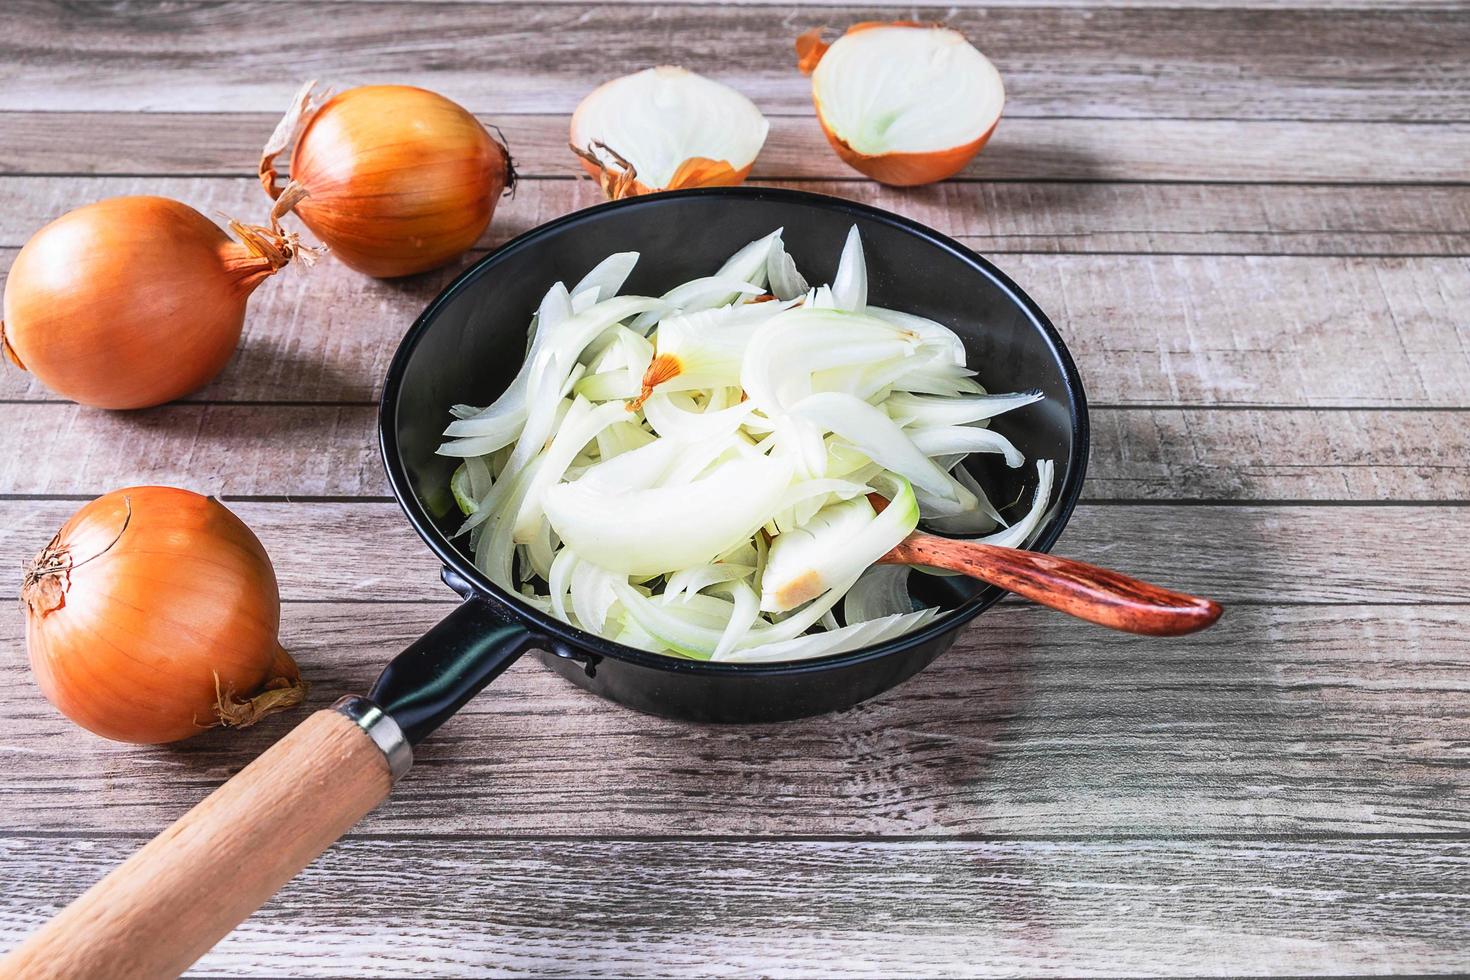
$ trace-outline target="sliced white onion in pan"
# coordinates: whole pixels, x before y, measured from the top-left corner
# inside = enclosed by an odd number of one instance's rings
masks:
[[[707,562],[752,536],[778,504],[792,479],[792,467],[786,460],[760,457],[729,462],[707,477],[685,485],[617,493],[584,485],[584,481],[555,485],[544,494],[544,508],[553,528],[570,549],[608,570],[631,575],[653,575]]]

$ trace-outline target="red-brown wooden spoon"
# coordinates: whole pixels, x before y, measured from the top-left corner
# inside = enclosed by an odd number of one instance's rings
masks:
[[[1205,629],[1218,619],[1223,609],[1211,600],[1165,589],[1108,569],[1048,554],[946,538],[915,531],[883,557],[879,563],[931,566],[971,576],[1073,616],[1117,630],[1153,636],[1177,636]]]

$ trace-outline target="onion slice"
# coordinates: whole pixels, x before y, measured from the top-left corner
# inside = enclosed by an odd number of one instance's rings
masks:
[[[944,27],[906,22],[884,23],[859,23],[828,47],[815,30],[797,40],[799,67],[812,77],[813,101],[824,132],[839,156],[855,169],[885,184],[908,186],[931,183],[951,176],[963,169],[988,140],[1000,117],[1005,101],[1004,85],[997,69],[958,32]]]
[[[738,185],[747,177],[769,131],[766,119],[749,99],[724,85],[678,67],[660,66],[611,80],[598,87],[582,101],[571,119],[570,146],[610,199],[683,188]]]
[[[792,480],[792,467],[786,460],[758,457],[725,463],[708,476],[688,484],[617,493],[579,482],[559,484],[546,491],[543,506],[555,530],[570,549],[605,569],[630,575],[654,575],[708,562],[751,537],[777,505]]]
[[[840,582],[853,581],[915,529],[920,510],[908,481],[894,480],[894,499],[881,513],[876,513],[866,497],[860,496],[825,507],[802,527],[778,535],[773,542],[762,583],[761,610],[771,612],[786,612],[822,594]]]

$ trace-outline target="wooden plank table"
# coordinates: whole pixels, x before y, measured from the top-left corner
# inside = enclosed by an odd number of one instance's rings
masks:
[[[596,81],[660,61],[681,62],[741,88],[771,116],[772,134],[752,178],[871,202],[939,227],[993,258],[1048,309],[1077,357],[1094,404],[1095,443],[1084,501],[1062,541],[1063,551],[1217,597],[1230,607],[1218,630],[1176,642],[1114,636],[1015,600],[982,617],[932,669],[876,701],[832,717],[767,728],[701,728],[647,718],[582,694],[530,662],[512,671],[429,742],[396,796],[197,965],[199,975],[1148,975],[1462,973],[1470,969],[1470,305],[1470,16],[1464,3],[1229,0],[1007,1],[933,9],[709,3],[17,2],[0,37],[0,267],[40,224],[83,202],[126,192],[168,194],[211,214],[259,212],[253,155],[301,79],[409,82],[440,90],[504,129],[525,176],[481,248],[597,199],[563,145],[569,111]],[[219,495],[259,533],[276,561],[285,603],[283,635],[325,702],[369,683],[379,665],[448,609],[433,563],[389,500],[372,436],[374,401],[386,363],[410,320],[462,265],[386,285],[328,263],[266,284],[253,301],[241,350],[218,381],[178,404],[124,415],[74,407],[14,370],[0,375],[0,557],[15,570],[83,499],[132,483],[172,483]],[[293,717],[154,750],[104,743],[58,718],[29,680],[20,615],[0,617],[0,947],[8,947],[290,727]],[[949,20],[976,40],[1006,74],[1010,100],[995,140],[959,180],[902,192],[859,180],[824,147],[789,42],[802,29],[894,16]]]

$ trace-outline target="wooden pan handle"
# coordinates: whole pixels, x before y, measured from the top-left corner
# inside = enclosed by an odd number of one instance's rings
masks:
[[[884,556],[882,563],[930,566],[966,574],[1081,619],[1121,631],[1158,636],[1174,636],[1196,632],[1213,624],[1221,614],[1221,606],[1210,600],[1170,590],[1097,566],[1048,554],[953,539],[915,532]]]
[[[0,976],[11,978],[157,978],[178,976],[388,795],[393,780],[387,755],[368,728],[341,709],[319,710],[71,904],[0,962]],[[406,768],[400,753],[394,761]]]

